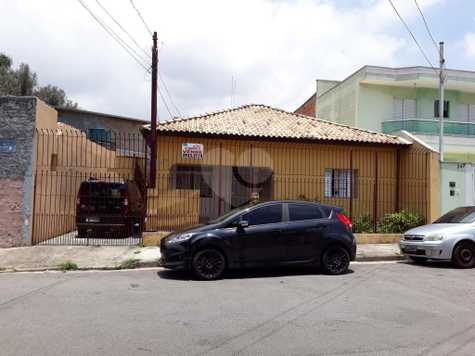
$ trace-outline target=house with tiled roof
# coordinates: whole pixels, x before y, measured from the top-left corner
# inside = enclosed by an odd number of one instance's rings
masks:
[[[316,93],[296,110],[300,112],[310,106],[316,107],[312,116],[365,129],[396,135],[405,130],[434,150],[439,150],[439,73],[432,68],[420,66],[395,68],[368,65],[362,67],[341,81],[316,80]],[[441,179],[440,190],[441,214],[460,206],[475,205],[475,71],[446,69],[445,94],[443,115],[444,119],[444,144],[440,175]]]
[[[257,198],[261,200],[290,199],[306,199],[343,207],[351,218],[368,218],[375,224],[385,214],[403,209],[411,210],[430,220],[438,209],[436,195],[431,182],[437,181],[437,155],[426,147],[403,137],[353,127],[262,105],[247,105],[239,107],[201,115],[174,119],[157,123],[157,175],[155,188],[148,191],[149,229],[174,229],[194,223],[205,222]],[[142,133],[147,137],[150,133],[150,125],[145,125]]]

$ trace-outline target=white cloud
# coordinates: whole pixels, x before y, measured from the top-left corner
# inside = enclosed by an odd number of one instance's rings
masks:
[[[468,32],[464,37],[464,47],[465,55],[472,60],[475,59],[475,33],[471,32]]]
[[[405,48],[409,43],[407,36],[399,37],[400,24],[385,0],[363,1],[351,8],[337,7],[335,1],[272,1],[258,0],[226,1],[222,0],[190,1],[136,1],[135,2],[152,29],[156,29],[163,44],[160,53],[160,68],[177,105],[184,114],[194,114],[229,107],[232,75],[236,80],[236,100],[238,104],[262,103],[293,110],[311,94],[317,77],[341,79],[365,64],[392,65],[420,64],[420,57]],[[71,97],[87,109],[141,117],[149,117],[149,81],[143,70],[98,26],[77,1],[54,0],[47,3],[35,1],[5,2],[1,4],[0,42],[3,50],[17,61],[28,62],[39,75],[41,83],[51,83],[63,87]],[[150,47],[149,38],[128,0],[100,0],[138,40],[145,49]],[[415,14],[406,2],[397,2],[402,14],[410,20]],[[94,0],[85,0],[92,10],[107,19]],[[433,6],[437,0],[419,1],[424,9]],[[169,117],[161,103],[159,112],[162,118]]]

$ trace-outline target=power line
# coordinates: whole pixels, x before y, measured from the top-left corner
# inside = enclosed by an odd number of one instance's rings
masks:
[[[170,118],[173,118],[174,116],[171,112],[169,107],[165,99],[163,94],[158,86],[157,85],[157,89],[159,94],[161,98],[163,103],[164,103],[166,109],[170,116]]]
[[[160,72],[159,74],[159,79],[160,81],[163,85],[171,103],[175,110],[178,114],[179,116],[183,116],[182,115],[180,111],[176,105],[171,95],[167,85],[164,79],[162,79],[162,76]]]
[[[87,5],[84,4],[82,0],[78,0],[78,1],[96,21],[122,48],[127,51],[130,56],[142,67],[148,72],[150,72],[150,70],[141,60],[140,56],[129,46],[106,24],[101,20],[89,9]]]
[[[436,71],[437,71],[434,67],[422,48],[407,24],[402,17],[396,8],[392,0],[388,0],[388,2],[389,2],[396,13],[400,20],[403,24],[413,39],[423,56],[430,66],[430,67]]]
[[[130,0],[130,2],[133,8],[134,8],[141,20],[148,32],[151,36],[153,35],[152,32],[142,16],[140,12],[136,6],[135,5],[133,1],[134,0]]]
[[[122,39],[120,35],[119,35],[103,21],[99,17],[95,15],[92,11],[82,0],[77,0],[87,11],[102,28],[132,57],[140,66],[144,68],[147,73],[150,74],[150,69],[142,61],[145,59],[140,55]],[[165,97],[159,87],[157,85],[157,90],[167,111],[171,118],[174,117],[167,102]],[[138,44],[131,36],[109,12],[96,0],[98,4],[117,24],[122,30],[128,34],[137,46],[141,49],[141,48]],[[164,79],[160,78],[160,82],[161,81],[170,99],[170,101],[180,116],[181,116],[181,112],[175,104],[172,98]],[[147,57],[146,62],[149,57],[147,53]],[[142,48],[142,51],[146,52]]]
[[[119,27],[133,42],[137,47],[139,49],[145,54],[146,61],[150,60],[150,54],[144,50],[130,33],[121,25],[119,21],[118,22],[107,9],[101,4],[99,0],[96,0],[97,3],[106,14],[116,23]],[[142,59],[144,59],[143,56]]]
[[[429,27],[425,17],[417,1],[418,0],[414,0],[416,7],[417,7],[420,14],[424,23],[426,29],[437,51],[438,53],[439,51],[439,47],[432,34]]]

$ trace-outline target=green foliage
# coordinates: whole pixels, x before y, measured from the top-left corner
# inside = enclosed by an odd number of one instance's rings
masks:
[[[34,94],[36,96],[50,105],[56,107],[77,108],[78,104],[68,100],[66,94],[64,90],[58,87],[50,85],[46,85],[48,86],[40,87],[35,89]]]
[[[69,260],[68,260],[64,262],[59,264],[58,267],[60,270],[65,271],[77,270],[78,269],[78,265],[75,263]]]
[[[138,264],[140,260],[138,259],[133,258],[129,258],[121,263],[119,267],[121,268],[119,269],[133,269],[137,268]]]
[[[378,231],[384,233],[402,233],[410,229],[418,226],[424,224],[424,219],[420,216],[414,213],[403,210],[395,213],[386,214],[378,224]]]
[[[68,99],[64,90],[58,87],[50,85],[42,87],[37,86],[37,74],[31,70],[28,64],[20,63],[18,69],[14,69],[12,66],[12,59],[4,54],[0,53],[0,96],[12,95],[13,96],[28,96],[35,95],[48,104],[52,106],[71,108],[78,108],[78,104]]]
[[[366,233],[371,232],[374,230],[374,226],[371,215],[370,214],[366,214],[364,215],[358,216],[354,218],[352,222],[353,228],[353,232],[358,233]]]

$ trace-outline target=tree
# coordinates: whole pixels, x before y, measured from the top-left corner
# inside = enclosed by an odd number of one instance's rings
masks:
[[[22,63],[19,66],[16,70],[12,68],[12,59],[4,54],[0,53],[0,95],[27,96],[35,95],[50,105],[55,106],[71,108],[78,108],[78,104],[68,99],[64,90],[56,86],[48,85],[41,87],[37,86],[37,74],[31,70],[28,64]]]
[[[78,108],[78,104],[68,99],[64,90],[58,87],[50,85],[46,85],[48,86],[40,87],[36,88],[33,94],[50,105],[57,107]]]
[[[17,87],[17,95],[22,96],[29,96],[33,95],[33,90],[37,83],[37,76],[35,72],[31,72],[29,65],[24,63],[21,63],[16,73],[18,89]]]
[[[14,72],[11,67],[12,63],[11,58],[5,55],[0,53],[0,95],[17,95],[17,90],[18,88],[17,83],[17,79]]]

